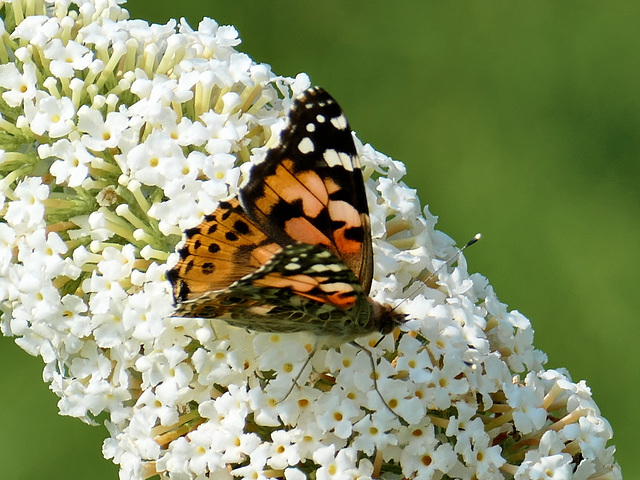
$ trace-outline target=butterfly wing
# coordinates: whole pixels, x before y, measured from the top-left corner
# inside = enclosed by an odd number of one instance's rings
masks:
[[[289,124],[283,131],[279,145],[268,151],[265,160],[253,166],[247,183],[240,191],[240,201],[249,216],[267,236],[283,246],[296,242],[323,246],[339,258],[355,273],[365,293],[369,292],[372,275],[372,251],[368,211],[363,178],[354,143],[347,120],[337,102],[324,90],[316,87],[309,90],[295,101],[289,116]]]
[[[285,247],[260,268],[224,289],[204,293],[197,298],[180,303],[176,315],[203,318],[219,318],[235,326],[269,332],[286,332],[309,331],[319,335],[329,335],[339,337],[357,336],[379,329],[371,317],[369,303],[360,283],[350,268],[334,255],[322,246],[296,243]]]
[[[263,265],[282,248],[272,240],[255,224],[248,218],[236,198],[219,203],[218,208],[211,214],[206,216],[203,222],[196,227],[185,231],[185,243],[179,251],[180,259],[177,265],[167,272],[167,277],[173,285],[174,297],[177,303],[198,298],[204,293],[227,288],[234,282],[254,272]]]

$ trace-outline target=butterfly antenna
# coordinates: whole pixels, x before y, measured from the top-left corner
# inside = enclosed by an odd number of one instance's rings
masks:
[[[426,285],[433,278],[438,275],[441,270],[451,265],[464,251],[466,249],[480,240],[482,236],[480,233],[478,233],[468,241],[455,253],[448,258],[447,258],[445,262],[432,273],[428,275],[426,279],[422,280],[422,283]],[[411,295],[408,295],[400,302],[393,308],[394,311],[401,305],[411,297]]]

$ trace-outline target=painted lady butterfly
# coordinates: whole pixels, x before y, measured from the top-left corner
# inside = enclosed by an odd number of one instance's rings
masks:
[[[368,296],[372,279],[373,262],[368,210],[362,173],[348,122],[337,102],[323,89],[316,87],[308,90],[295,100],[279,144],[267,152],[265,159],[251,168],[248,181],[240,190],[238,196],[222,202],[200,225],[185,232],[185,245],[179,250],[180,260],[168,273],[177,306],[174,316],[222,319],[233,325],[263,332],[288,332],[307,331],[343,342],[377,331],[385,335],[404,322],[405,317],[390,306],[378,303]]]

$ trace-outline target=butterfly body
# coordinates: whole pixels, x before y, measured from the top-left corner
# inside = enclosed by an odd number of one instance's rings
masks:
[[[264,332],[289,332],[308,331],[344,342],[375,331],[386,334],[405,321],[403,315],[369,297],[373,266],[368,211],[362,174],[348,122],[335,100],[320,88],[312,88],[295,100],[279,144],[267,152],[265,159],[253,166],[246,184],[240,188],[239,195],[221,203],[200,225],[187,231],[178,264],[166,274],[172,283],[177,307],[174,316],[220,319],[236,326]]]

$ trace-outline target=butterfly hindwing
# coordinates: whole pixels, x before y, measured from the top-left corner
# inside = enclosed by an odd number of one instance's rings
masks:
[[[356,335],[363,331],[372,331],[368,299],[352,270],[324,247],[306,244],[297,243],[286,246],[263,266],[250,275],[233,283],[229,288],[208,292],[194,300],[181,303],[175,315],[205,318],[219,318],[235,326],[275,332],[313,331],[335,336]],[[259,326],[255,325],[259,317]]]
[[[368,212],[363,178],[350,128],[341,108],[330,95],[320,88],[309,90],[294,102],[289,118],[289,123],[283,131],[279,145],[269,151],[263,161],[253,166],[247,184],[240,191],[240,199],[244,208],[268,236],[284,246],[294,241],[323,246],[345,262],[357,276],[365,292],[369,292],[372,274],[372,252]]]

